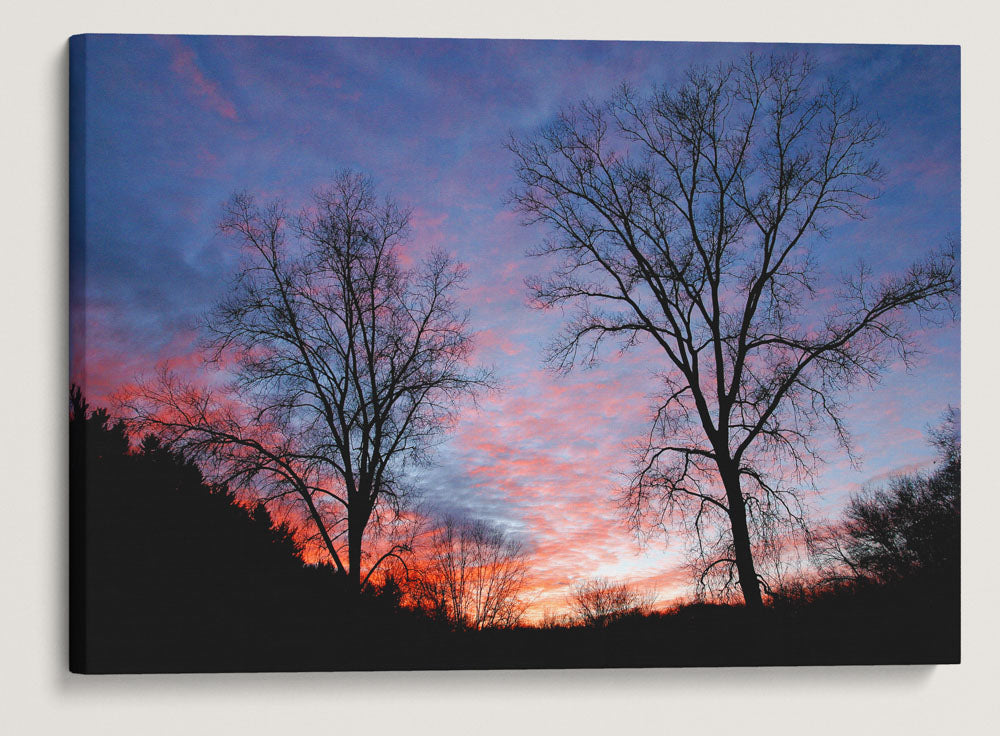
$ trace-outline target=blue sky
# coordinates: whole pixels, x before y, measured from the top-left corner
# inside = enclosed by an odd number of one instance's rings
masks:
[[[372,175],[379,189],[413,208],[413,252],[441,246],[469,264],[471,276],[465,297],[475,328],[481,331],[479,359],[495,365],[508,390],[468,416],[421,480],[431,502],[500,521],[525,536],[537,550],[537,587],[556,601],[560,583],[591,574],[625,574],[679,591],[678,549],[657,547],[641,551],[619,523],[607,500],[627,442],[645,427],[648,372],[639,360],[607,361],[596,370],[560,379],[542,370],[541,349],[561,321],[527,309],[523,281],[538,265],[523,256],[545,233],[523,227],[504,204],[504,195],[515,183],[512,158],[502,145],[507,134],[528,135],[566,106],[587,97],[605,99],[622,80],[640,87],[678,81],[688,65],[729,60],[746,52],[805,51],[814,57],[817,75],[849,82],[869,112],[883,119],[889,132],[879,152],[888,175],[883,196],[869,207],[867,221],[842,225],[822,251],[820,265],[832,275],[862,255],[880,270],[896,270],[960,233],[959,49],[939,46],[763,45],[604,42],[228,37],[90,36],[85,41],[84,146],[86,198],[84,255],[70,266],[86,286],[72,305],[83,317],[85,340],[75,342],[72,371],[98,404],[117,387],[169,358],[197,377],[193,324],[222,294],[237,262],[235,250],[216,230],[222,204],[236,189],[284,199],[293,209],[306,203],[310,191],[345,167]],[[878,387],[858,386],[850,392],[848,416],[864,465],[856,471],[835,451],[818,479],[818,512],[834,513],[848,493],[869,480],[931,460],[922,430],[959,398],[959,329],[957,323],[923,331],[923,354],[912,371],[892,370]]]

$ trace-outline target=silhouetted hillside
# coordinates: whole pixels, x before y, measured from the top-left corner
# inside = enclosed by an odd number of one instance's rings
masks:
[[[363,668],[395,665],[397,635],[412,641],[426,640],[435,629],[418,616],[399,611],[386,596],[348,602],[339,578],[329,569],[304,566],[287,529],[275,529],[263,505],[248,513],[227,492],[206,486],[198,469],[147,438],[136,451],[130,453],[124,427],[101,410],[89,413],[77,394],[71,422],[71,670],[87,672],[120,672]],[[366,639],[377,634],[384,656],[366,647]]]

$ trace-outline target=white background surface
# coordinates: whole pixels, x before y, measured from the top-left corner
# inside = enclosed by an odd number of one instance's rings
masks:
[[[996,566],[1000,488],[995,471],[997,340],[1000,316],[997,221],[998,13],[985,2],[895,2],[846,0],[821,5],[799,1],[759,0],[739,4],[577,0],[557,3],[513,0],[479,9],[473,2],[368,2],[170,0],[151,6],[106,0],[73,3],[45,0],[3,10],[2,73],[2,228],[0,277],[2,369],[2,512],[0,516],[0,730],[6,733],[163,734],[238,733],[443,734],[739,732],[743,734],[882,734],[995,733],[1000,726],[1000,605]],[[963,493],[963,665],[942,667],[728,669],[81,677],[67,673],[66,516],[67,260],[67,37],[80,32],[191,33],[638,39],[708,41],[960,43],[962,47],[963,141],[963,429],[965,483]]]

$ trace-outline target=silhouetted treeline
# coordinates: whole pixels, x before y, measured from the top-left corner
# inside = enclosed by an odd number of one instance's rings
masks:
[[[206,486],[197,467],[148,437],[131,452],[123,424],[112,421],[103,409],[90,411],[78,391],[73,394],[71,417],[71,669],[88,672],[328,669],[346,669],[395,666],[401,637],[414,644],[427,639],[437,629],[394,605],[392,590],[375,591],[359,600],[345,592],[343,579],[329,567],[304,566],[289,529],[274,526],[263,505],[248,512],[226,490]],[[368,646],[365,639],[376,638],[384,657]]]
[[[894,515],[896,552],[905,536],[916,551],[896,556],[911,563],[893,567],[894,574],[842,576],[777,590],[764,611],[754,612],[739,606],[691,604],[660,614],[639,605],[596,626],[555,624],[474,630],[399,605],[399,589],[390,583],[359,598],[349,592],[332,568],[303,565],[289,529],[274,526],[265,508],[245,509],[225,489],[208,487],[197,467],[148,438],[131,450],[123,425],[111,420],[103,410],[90,411],[76,392],[71,413],[71,668],[80,672],[119,672],[711,666],[765,664],[955,663],[959,657],[958,492],[960,458],[957,451],[933,473],[861,497],[848,510],[848,522],[864,501]],[[841,549],[860,559],[855,543],[874,549],[862,526],[839,525]],[[733,637],[725,632],[752,630],[753,636]]]

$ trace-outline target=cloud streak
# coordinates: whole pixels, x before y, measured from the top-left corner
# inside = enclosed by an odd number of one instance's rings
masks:
[[[199,65],[196,52],[187,46],[180,37],[166,36],[162,39],[172,53],[171,69],[190,93],[201,104],[225,118],[236,122],[238,117],[235,105],[221,92],[218,84],[207,77]]]

